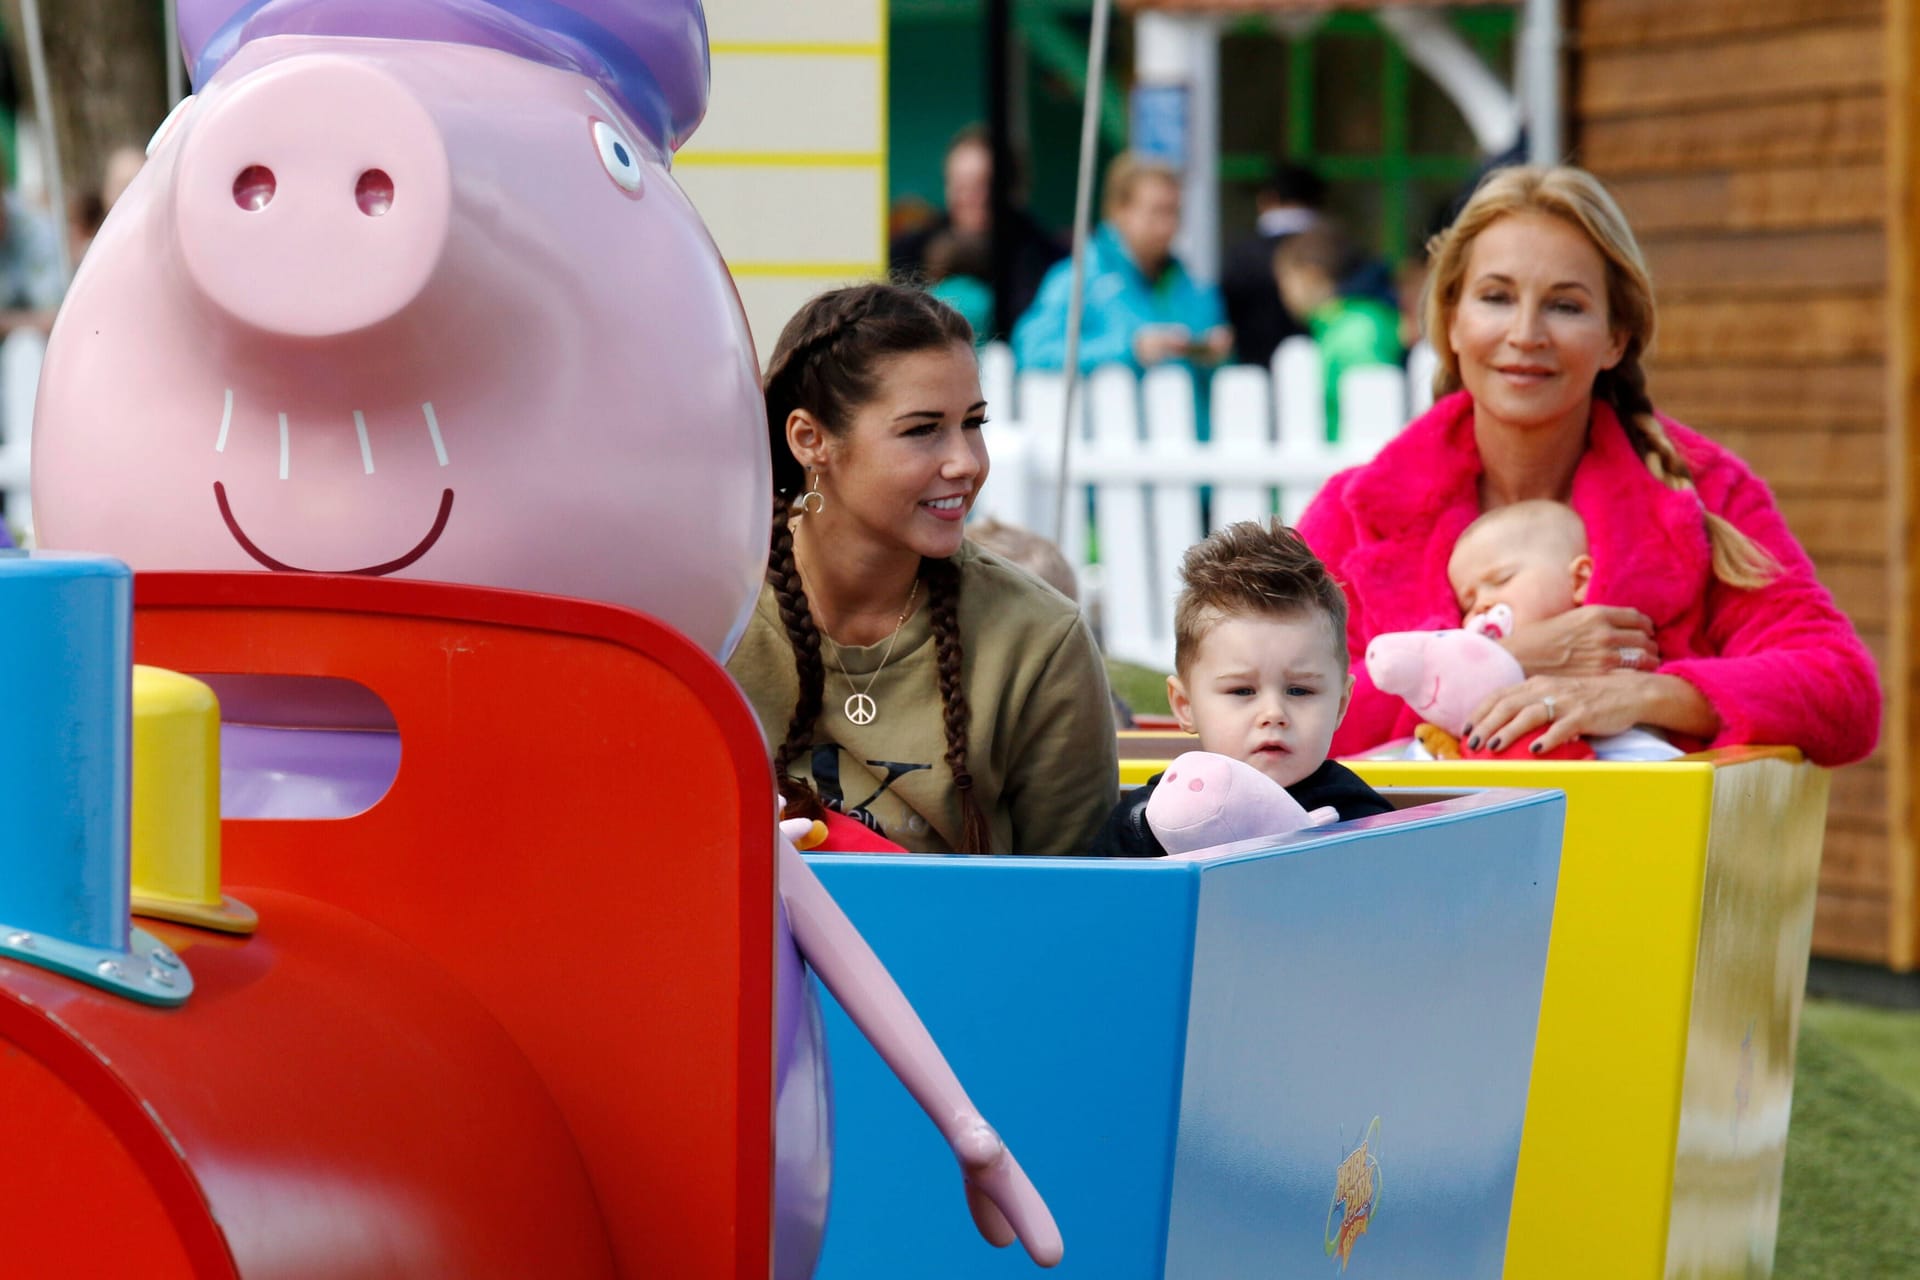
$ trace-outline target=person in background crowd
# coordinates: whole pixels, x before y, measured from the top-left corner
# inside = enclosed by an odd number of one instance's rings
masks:
[[[1256,194],[1257,222],[1253,233],[1230,247],[1222,265],[1221,288],[1227,320],[1235,334],[1235,358],[1238,362],[1267,366],[1282,341],[1307,331],[1285,308],[1275,284],[1273,265],[1275,251],[1288,238],[1316,224],[1326,201],[1326,183],[1311,168],[1281,161],[1274,166]]]
[[[991,191],[994,160],[987,131],[976,124],[959,132],[948,146],[943,168],[945,211],[931,220],[891,239],[889,268],[894,278],[909,281],[930,276],[929,249],[944,235],[984,238],[990,256],[993,237]],[[1048,269],[1068,252],[1059,238],[1048,233],[1021,205],[1015,173],[1016,195],[1007,232],[1011,239],[1010,315],[994,318],[991,327],[976,326],[982,339],[1002,335],[1031,304]],[[980,277],[991,287],[991,265]]]
[[[70,202],[69,259],[76,265],[82,260],[108,214],[144,165],[146,157],[143,149],[128,144],[113,148],[103,163],[101,177],[97,187],[77,193]]]
[[[974,330],[977,342],[985,342],[991,331],[993,300],[991,284],[991,245],[985,235],[948,231],[937,236],[928,244],[925,257],[926,291],[960,312]]]
[[[103,163],[100,193],[104,212],[110,212],[144,166],[147,154],[141,147],[124,144],[113,149]]]
[[[1321,353],[1325,386],[1325,426],[1327,440],[1338,440],[1340,378],[1350,369],[1372,365],[1398,365],[1403,357],[1397,310],[1369,295],[1344,295],[1338,282],[1348,277],[1355,256],[1345,238],[1331,226],[1323,223],[1283,240],[1275,253],[1272,272],[1287,310],[1311,335]]]
[[[48,331],[65,290],[59,259],[58,233],[51,219],[29,207],[16,191],[9,187],[0,193],[0,334],[24,327]],[[0,174],[5,172],[5,157],[0,154]]]
[[[1177,176],[1169,167],[1123,154],[1110,165],[1103,189],[1104,220],[1088,246],[1079,365],[1083,372],[1109,363],[1124,363],[1140,371],[1172,360],[1212,366],[1232,352],[1232,333],[1224,321],[1218,289],[1195,282],[1172,252],[1181,217],[1181,191]],[[1059,369],[1065,364],[1068,305],[1072,286],[1072,263],[1060,262],[1048,274],[1033,305],[1014,328],[1013,347],[1017,363],[1026,368]]]
[[[1076,604],[1080,602],[1077,578],[1071,565],[1056,543],[1025,528],[990,517],[970,525],[967,532],[968,541],[1007,562],[1030,573]],[[1116,690],[1110,694],[1116,730],[1136,727],[1132,709]]]

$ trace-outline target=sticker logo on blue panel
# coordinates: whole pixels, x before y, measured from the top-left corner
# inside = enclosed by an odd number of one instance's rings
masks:
[[[1328,1213],[1324,1234],[1325,1254],[1339,1259],[1339,1271],[1344,1273],[1360,1237],[1365,1234],[1379,1208],[1384,1180],[1377,1154],[1380,1119],[1375,1115],[1358,1147],[1343,1158],[1336,1171],[1335,1191]]]

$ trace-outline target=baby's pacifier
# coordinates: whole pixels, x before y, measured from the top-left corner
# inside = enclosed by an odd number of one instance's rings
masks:
[[[1499,641],[1512,633],[1514,622],[1512,609],[1503,603],[1497,603],[1467,616],[1463,623],[1464,629]]]

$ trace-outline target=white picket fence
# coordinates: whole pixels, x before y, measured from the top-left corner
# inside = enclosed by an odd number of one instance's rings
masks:
[[[1058,534],[1060,433],[1064,422],[1065,383],[1060,373],[1015,372],[1009,350],[996,344],[982,351],[982,383],[989,407],[988,444],[993,470],[975,511],[1055,538],[1079,575],[1083,603],[1095,617],[1110,655],[1169,670],[1173,653],[1172,615],[1181,558],[1188,546],[1224,524],[1278,514],[1293,523],[1332,473],[1367,460],[1429,403],[1434,357],[1425,345],[1415,350],[1407,371],[1383,367],[1349,370],[1339,388],[1340,440],[1326,441],[1322,363],[1312,341],[1298,337],[1283,344],[1270,369],[1230,365],[1213,373],[1208,390],[1210,440],[1198,441],[1193,379],[1185,369],[1160,368],[1139,378],[1120,365],[1097,370],[1082,389],[1068,464],[1069,494]]]
[[[33,329],[22,328],[9,333],[0,343],[0,494],[4,495],[6,524],[19,535],[31,529],[31,511],[29,491],[31,430],[36,391],[45,349],[45,337]]]

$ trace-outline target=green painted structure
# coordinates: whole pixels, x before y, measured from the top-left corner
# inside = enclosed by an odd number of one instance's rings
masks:
[[[1481,161],[1468,128],[1445,94],[1408,60],[1397,44],[1365,11],[1343,11],[1322,16],[1291,35],[1261,18],[1229,22],[1221,41],[1222,241],[1229,244],[1253,223],[1253,191],[1276,155],[1311,165],[1330,182],[1332,207],[1362,241],[1391,262],[1415,252],[1437,215],[1475,174]],[[981,0],[891,0],[889,135],[890,200],[941,200],[941,157],[955,132],[986,117],[986,47]],[[1014,0],[1016,130],[1026,138],[1032,208],[1043,223],[1064,228],[1071,218],[1089,20],[1090,0]],[[1130,22],[1116,17],[1102,102],[1101,163],[1125,146],[1127,89],[1133,61]],[[1473,7],[1450,15],[1457,29],[1497,74],[1511,78],[1516,12],[1502,7]]]

